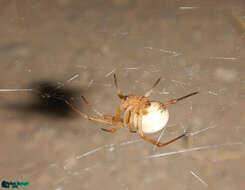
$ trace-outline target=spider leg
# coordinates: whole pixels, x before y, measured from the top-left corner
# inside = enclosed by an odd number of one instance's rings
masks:
[[[170,100],[165,102],[162,102],[163,105],[173,104],[177,103],[177,102],[189,97],[194,95],[198,94],[198,92],[194,92],[192,93],[191,93],[185,96],[175,99]]]
[[[81,96],[81,97],[86,104],[98,115],[102,117],[103,117],[103,114],[95,109],[86,99],[84,96]]]
[[[135,113],[131,111],[130,110],[130,114],[129,125],[129,129],[131,133],[136,133],[135,129],[134,131],[134,126],[133,125]]]
[[[121,93],[119,88],[118,85],[117,81],[116,74],[114,74],[114,82],[117,93],[117,95],[118,95],[120,99],[123,99],[127,97],[125,96]]]
[[[118,130],[124,126],[124,123],[122,123],[116,127],[111,129],[107,129],[101,128],[101,130],[112,133],[116,132]]]
[[[114,121],[115,120],[115,116],[109,115],[103,115],[104,119],[108,119]],[[118,121],[123,122],[123,119],[122,118],[118,118],[120,119],[116,122],[120,122]]]
[[[154,84],[151,89],[150,89],[146,92],[144,96],[147,97],[149,97],[151,93],[152,93],[154,88],[157,86],[161,79],[160,77]]]
[[[129,123],[130,109],[130,107],[125,111],[123,120],[123,124],[126,125]]]
[[[124,114],[124,119],[123,122],[125,127],[128,123],[129,124],[129,128],[130,132],[134,133],[137,131],[134,131],[133,125],[132,120],[133,122],[132,113],[132,109],[131,111],[132,107],[128,107]]]
[[[93,121],[95,121],[109,125],[112,125],[112,121],[110,121],[103,119],[92,116],[90,116],[82,112],[77,108],[70,103],[70,102],[66,100],[65,102],[71,107],[71,109],[77,113],[82,116],[86,119]]]
[[[125,112],[123,120],[121,121],[122,123],[116,127],[111,129],[108,129],[100,128],[104,131],[113,133],[115,132],[126,125],[127,125],[129,118],[130,114],[129,109],[130,111],[129,107]],[[107,115],[108,117],[112,117],[112,123],[113,125],[119,122],[118,118],[119,119],[122,120],[120,119],[121,111],[121,106],[119,106],[118,109],[117,115],[115,116],[116,117]]]
[[[130,118],[131,114],[130,110],[131,108],[129,107],[125,112],[124,114],[123,123],[122,123],[116,127],[111,129],[106,129],[102,128],[103,131],[114,133],[115,132],[119,129],[125,126],[130,122],[128,121],[132,118]],[[136,132],[134,131],[130,129],[131,132]]]
[[[157,145],[158,147],[162,147],[167,145],[187,135],[185,133],[169,141],[164,143],[158,142],[155,140],[149,137],[144,135],[142,128],[142,113],[141,113],[138,115],[137,122],[139,135],[145,140],[152,143],[153,144]]]
[[[113,120],[114,122],[115,125],[118,121],[124,122],[123,121],[120,117],[121,113],[121,111],[118,119],[118,116],[116,117],[109,115],[105,115],[100,112],[93,107],[86,99],[84,96],[81,96],[84,102],[98,115],[104,118],[105,119]]]
[[[111,116],[107,115],[106,117],[112,117],[112,124],[115,125],[120,121],[123,122],[123,120],[121,118],[122,111],[123,109],[121,105],[122,104],[120,104],[117,109],[117,112],[115,116]]]

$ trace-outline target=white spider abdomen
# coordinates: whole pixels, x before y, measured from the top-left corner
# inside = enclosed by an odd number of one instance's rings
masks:
[[[167,109],[162,107],[161,103],[157,102],[150,102],[150,105],[144,109],[145,113],[142,116],[142,129],[143,133],[154,133],[159,131],[165,127],[168,121],[169,117],[169,113]],[[137,126],[137,117],[135,117],[134,120],[134,125]]]

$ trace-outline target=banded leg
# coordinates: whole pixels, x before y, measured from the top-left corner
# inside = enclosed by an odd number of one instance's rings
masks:
[[[117,94],[118,95],[120,99],[124,99],[127,97],[125,96],[121,93],[119,88],[118,85],[117,81],[116,74],[114,74],[114,82]]]
[[[106,115],[103,114],[96,109],[88,102],[84,96],[81,96],[84,102],[98,115],[104,118],[105,119],[113,120],[112,121],[113,125],[117,124],[120,120],[122,122],[124,121],[120,118],[121,114],[121,109],[119,105],[116,116]]]
[[[134,131],[134,126],[133,122],[134,122],[135,113],[131,111],[130,114],[129,127],[130,132],[132,133],[136,133],[135,129]]]
[[[109,125],[112,125],[112,121],[107,120],[99,118],[92,116],[90,116],[82,112],[77,108],[70,103],[69,101],[65,100],[66,104],[68,104],[71,108],[71,109],[77,113],[82,116],[86,119],[93,121],[95,121]]]
[[[177,102],[189,97],[194,95],[198,94],[198,92],[194,92],[192,93],[187,95],[179,98],[170,100],[165,102],[162,102],[163,105],[173,104],[177,103]]]
[[[86,104],[98,115],[102,117],[103,117],[103,114],[95,109],[86,99],[84,96],[81,96],[81,97]]]
[[[126,126],[129,122],[130,111],[130,107],[125,111],[124,115],[123,124]]]
[[[125,117],[124,115],[123,123],[122,123],[116,127],[111,129],[106,129],[102,128],[103,131],[104,129],[104,131],[113,133],[117,131],[119,129],[125,126],[129,123],[130,117],[130,108],[128,108],[125,112]]]
[[[151,93],[152,93],[154,88],[157,86],[161,79],[160,77],[154,84],[151,89],[150,89],[146,92],[144,96],[147,97],[149,97]]]
[[[122,123],[116,127],[111,129],[107,129],[101,128],[101,130],[112,133],[116,132],[118,130],[124,126],[124,123]]]

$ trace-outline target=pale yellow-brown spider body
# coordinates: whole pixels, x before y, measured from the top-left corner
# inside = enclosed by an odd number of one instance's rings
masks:
[[[90,120],[99,122],[104,123],[110,126],[118,125],[111,129],[101,129],[105,131],[113,133],[119,129],[128,125],[130,132],[134,132],[138,131],[139,134],[143,139],[161,147],[171,143],[185,136],[185,133],[165,143],[158,142],[150,137],[143,135],[146,133],[154,133],[159,131],[165,127],[168,121],[169,117],[169,113],[166,105],[172,104],[176,104],[175,103],[186,98],[194,95],[199,92],[195,92],[182,97],[164,102],[152,101],[148,99],[153,90],[160,81],[160,78],[156,81],[151,89],[146,92],[144,96],[138,96],[133,94],[129,95],[123,95],[119,90],[117,82],[116,75],[114,75],[114,81],[118,96],[122,100],[118,108],[115,116],[105,115],[99,112],[92,106],[88,102],[83,96],[83,99],[100,117],[89,116],[86,114],[80,111],[74,106],[70,102],[66,101],[67,104],[76,112],[87,119]],[[123,118],[120,118],[122,114]]]

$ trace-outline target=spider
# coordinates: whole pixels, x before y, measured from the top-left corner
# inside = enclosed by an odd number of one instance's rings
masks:
[[[117,109],[116,116],[105,115],[96,110],[82,95],[82,97],[85,102],[99,117],[90,116],[82,112],[68,101],[66,99],[66,103],[76,112],[85,118],[94,121],[106,124],[110,126],[117,126],[110,129],[106,129],[102,128],[102,130],[108,132],[113,133],[120,129],[120,128],[128,126],[130,132],[135,133],[136,129],[141,138],[158,146],[161,147],[165,146],[187,135],[185,131],[183,134],[167,142],[163,143],[157,141],[145,135],[145,134],[158,132],[165,127],[168,121],[169,117],[169,113],[167,107],[170,104],[174,104],[184,99],[194,95],[198,94],[198,92],[194,92],[182,97],[163,102],[149,100],[148,98],[160,81],[160,78],[156,81],[152,87],[142,96],[134,95],[135,94],[123,95],[118,86],[116,75],[114,73],[114,81],[117,94],[121,100],[121,102]],[[122,114],[123,118],[120,118]]]

